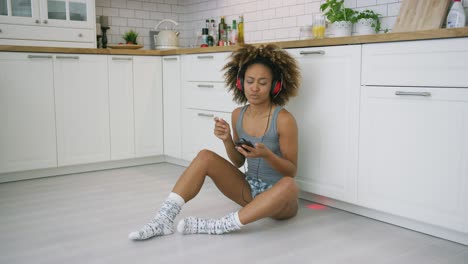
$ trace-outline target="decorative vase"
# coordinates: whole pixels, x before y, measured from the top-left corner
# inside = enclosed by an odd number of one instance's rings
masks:
[[[332,37],[338,37],[351,36],[352,30],[352,23],[349,21],[336,21],[330,25],[331,27],[331,33]]]
[[[375,30],[372,26],[373,23],[375,26],[376,22],[375,19],[369,18],[362,18],[358,20],[356,24],[356,31],[354,35],[365,35],[376,34]]]

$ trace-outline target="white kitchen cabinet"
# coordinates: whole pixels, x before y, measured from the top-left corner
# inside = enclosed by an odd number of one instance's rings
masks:
[[[222,68],[227,62],[227,57],[232,53],[228,52],[222,52],[218,53],[205,53],[189,55],[182,56],[183,64],[184,79],[187,81],[210,82],[223,82],[224,80]]]
[[[362,85],[414,86],[433,87],[468,87],[468,45],[468,38],[460,38],[458,39],[449,39],[418,41],[413,41],[390,43],[363,44]]]
[[[350,202],[356,202],[356,179],[358,156],[358,130],[361,45],[351,45],[348,46],[292,49],[288,50],[298,61],[302,76],[302,83],[297,97],[293,98],[286,107],[296,118],[299,131],[299,151],[298,170],[296,178],[302,190],[343,201]]]
[[[96,40],[95,19],[95,0],[3,0],[2,10],[0,10],[0,45],[58,46],[61,47],[86,47],[91,48],[95,47]]]
[[[135,131],[134,122],[133,69],[133,56],[120,56],[113,55],[108,56],[109,78],[109,96],[110,124],[111,156],[111,160],[115,160],[131,158],[135,158]]]
[[[361,97],[360,142],[360,150],[358,188],[358,203],[363,206],[439,226],[463,232],[468,231],[468,114],[468,89],[407,87],[363,87]]]
[[[94,55],[68,54],[64,55],[56,54],[54,64],[54,77],[56,112],[58,163],[59,166],[106,161],[110,159],[109,116],[109,99],[107,61],[106,56]]]
[[[238,105],[232,102],[232,95],[229,94],[224,82],[222,67],[227,63],[226,59],[230,53],[226,52],[223,53],[212,53],[188,55],[182,56],[182,82],[181,86],[182,108],[182,159],[190,161],[203,149],[209,149],[229,160],[223,144],[214,134],[214,117],[219,117],[225,119],[231,124],[231,113]]]
[[[229,160],[222,140],[218,139],[214,134],[214,118],[217,117],[222,118],[230,123],[231,117],[230,113],[211,111],[196,109],[191,109],[185,108],[183,114],[183,120],[182,120],[184,127],[182,136],[183,140],[182,143],[184,147],[182,155],[184,160],[190,161],[194,159],[200,150],[208,149]]]
[[[133,56],[133,63],[134,97],[135,140],[135,147],[136,157],[141,157],[157,155],[161,155],[164,153],[163,138],[163,116],[162,93],[162,68],[161,57],[147,56]]]
[[[53,167],[57,167],[55,120],[53,58],[52,54],[16,53],[6,53],[0,53],[0,173]]]
[[[180,56],[166,56],[162,58],[163,82],[163,87],[164,127],[164,154],[168,156],[180,159],[182,158],[182,146],[181,142],[182,138],[181,133],[181,122],[182,117],[181,112],[181,94],[180,87],[181,69]]]

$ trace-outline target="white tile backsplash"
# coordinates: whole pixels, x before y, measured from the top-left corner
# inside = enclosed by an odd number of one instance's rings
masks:
[[[109,43],[116,43],[123,42],[121,35],[129,29],[135,29],[140,33],[139,42],[144,44],[147,50],[149,46],[149,30],[153,29],[158,22],[168,18],[180,22],[177,28],[180,32],[180,46],[190,47],[194,43],[198,32],[205,24],[205,19],[214,18],[218,24],[221,16],[226,16],[226,23],[231,26],[233,18],[238,20],[238,16],[243,14],[245,23],[245,36],[246,42],[251,43],[299,39],[299,27],[311,24],[313,14],[320,12],[320,6],[326,0],[96,0],[96,14],[110,16]],[[391,30],[397,18],[402,0],[345,0],[345,6],[357,10],[371,9],[382,15],[382,28]],[[464,5],[468,11],[468,0],[463,0]]]

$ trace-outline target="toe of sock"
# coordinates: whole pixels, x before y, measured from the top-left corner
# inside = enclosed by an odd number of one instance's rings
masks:
[[[134,231],[136,232],[131,232],[128,237],[130,240],[139,240],[141,239],[139,233],[140,232]]]
[[[185,219],[181,219],[183,220],[180,220],[177,226],[177,230],[179,233],[183,233],[185,229]]]

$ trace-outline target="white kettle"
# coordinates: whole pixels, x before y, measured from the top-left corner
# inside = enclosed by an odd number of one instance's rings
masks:
[[[158,49],[175,49],[179,47],[179,40],[178,36],[180,32],[178,32],[172,29],[172,30],[167,29],[167,27],[163,30],[159,29],[159,27],[162,23],[166,22],[170,22],[174,24],[175,27],[179,24],[173,20],[169,19],[165,19],[161,21],[155,26],[155,30],[160,32],[154,37],[156,38],[155,43],[155,48]]]

